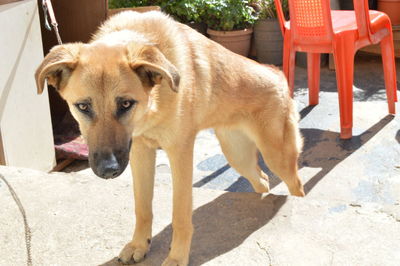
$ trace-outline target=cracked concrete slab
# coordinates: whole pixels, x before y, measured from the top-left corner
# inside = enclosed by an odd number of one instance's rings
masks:
[[[316,194],[301,198],[272,194],[259,195],[254,193],[226,192],[194,187],[194,210],[193,219],[195,228],[190,261],[191,265],[366,265],[397,265],[400,260],[398,249],[400,245],[399,197],[395,204],[355,203],[339,197],[335,199],[323,198]],[[0,265],[24,265],[27,261],[27,243],[33,265],[119,265],[115,257],[130,238],[134,226],[131,181],[128,172],[116,180],[101,180],[88,171],[70,174],[56,173],[49,174],[25,169],[0,167],[0,173],[6,178],[0,181],[0,204],[2,211],[0,222]],[[171,187],[158,181],[155,188],[154,211],[154,234],[151,251],[144,262],[137,265],[159,265],[167,254],[171,235]],[[19,200],[25,213],[28,227],[25,227],[21,211],[10,193],[10,188]],[[28,228],[31,235],[29,240],[26,235]],[[331,188],[332,194],[337,189]]]

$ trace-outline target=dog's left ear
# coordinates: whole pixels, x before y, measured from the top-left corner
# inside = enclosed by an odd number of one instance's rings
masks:
[[[160,84],[164,78],[166,80],[169,86],[173,91],[178,92],[178,89],[180,80],[180,76],[176,68],[163,54],[159,49],[153,46],[148,45],[142,47],[138,49],[132,45],[128,45],[128,49],[130,60],[130,66],[137,74],[141,80],[144,86],[152,88],[156,84]]]

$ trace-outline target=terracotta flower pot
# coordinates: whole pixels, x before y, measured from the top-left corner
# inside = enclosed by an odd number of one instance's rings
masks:
[[[399,25],[400,23],[400,0],[378,0],[378,10],[383,12],[387,14],[390,17],[392,25]]]
[[[236,53],[247,57],[249,55],[251,40],[253,29],[248,29],[233,31],[218,31],[210,29],[207,29],[207,33],[213,41],[215,41],[222,45],[226,48]]]

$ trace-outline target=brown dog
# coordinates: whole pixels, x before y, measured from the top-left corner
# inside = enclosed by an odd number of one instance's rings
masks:
[[[173,235],[170,253],[162,265],[188,265],[192,231],[192,181],[193,147],[197,131],[208,128],[214,128],[225,155],[231,166],[250,181],[255,191],[260,193],[269,191],[268,178],[259,168],[257,162],[257,148],[270,169],[286,183],[292,195],[304,196],[302,183],[298,176],[297,163],[302,144],[297,124],[298,117],[283,74],[277,69],[259,64],[229,51],[186,26],[176,22],[159,12],[138,13],[124,12],[109,19],[99,30],[89,44],[75,43],[56,46],[46,57],[36,72],[38,92],[43,92],[45,79],[55,88],[68,103],[73,115],[79,123],[82,134],[86,138],[90,151],[89,162],[95,174],[103,178],[113,178],[121,174],[126,167],[129,159],[129,151],[134,183],[136,226],[132,241],[125,246],[118,258],[124,262],[142,260],[149,249],[152,232],[152,204],[156,149],[161,146],[169,157],[173,180]]]

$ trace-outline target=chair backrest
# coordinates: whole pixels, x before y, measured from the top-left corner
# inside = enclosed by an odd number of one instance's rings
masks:
[[[282,9],[282,5],[280,0],[274,0],[275,6],[276,8],[277,16],[280,26],[283,37],[285,33],[285,25],[284,25],[286,21],[285,20],[284,14]]]
[[[330,0],[289,0],[290,23],[292,40],[296,43],[303,44],[314,44],[331,43],[333,38],[333,34],[330,4]]]
[[[290,15],[291,19],[292,39],[298,43],[312,44],[318,42],[329,43],[332,39],[332,24],[330,10],[330,0],[288,0],[289,2]],[[353,0],[354,8],[357,22],[357,26],[359,34],[359,38],[367,38],[371,39],[370,21],[369,12],[368,0]],[[274,0],[277,12],[277,15],[283,35],[285,31],[285,20],[280,0]]]

